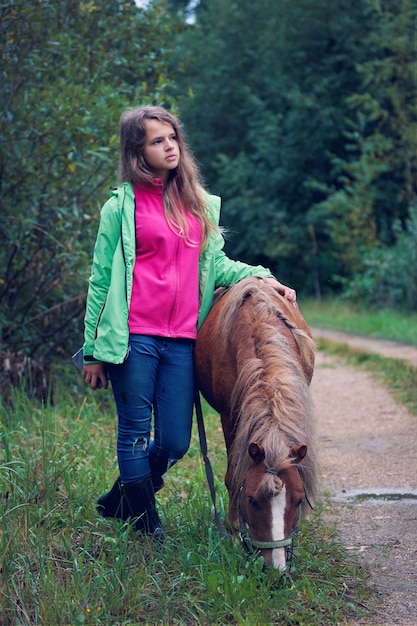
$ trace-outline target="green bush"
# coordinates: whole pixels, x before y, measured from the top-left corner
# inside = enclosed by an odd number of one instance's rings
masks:
[[[394,230],[396,237],[395,245],[375,248],[365,256],[363,261],[365,269],[362,275],[356,277],[347,287],[345,291],[345,297],[350,300],[361,301],[366,305],[380,308],[401,309],[408,311],[417,310],[417,206],[409,210],[411,216],[404,229],[398,221],[395,225]]]
[[[164,94],[168,83],[168,65],[173,27],[162,7],[137,8],[134,2],[69,2],[65,0],[18,0],[3,5],[0,15],[2,76],[0,100],[4,123],[0,126],[0,209],[2,218],[0,225],[0,352],[22,353],[49,361],[59,354],[72,351],[81,339],[81,318],[100,207],[108,197],[108,187],[116,182],[118,123],[122,111],[129,106],[157,101],[167,104]]]

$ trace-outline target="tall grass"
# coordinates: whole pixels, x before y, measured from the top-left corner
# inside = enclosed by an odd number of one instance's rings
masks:
[[[338,344],[332,341],[320,338],[316,342],[317,347],[328,354],[341,358],[346,362],[361,368],[371,373],[376,380],[384,385],[396,400],[406,406],[409,411],[417,416],[417,368],[405,360],[388,358],[375,354],[367,353],[355,348],[352,348],[345,344]]]
[[[298,553],[292,575],[281,580],[277,571],[262,573],[260,560],[246,557],[239,541],[223,539],[213,526],[210,501],[196,431],[188,455],[169,472],[164,489],[158,495],[158,506],[168,536],[162,545],[155,545],[147,538],[139,538],[129,524],[101,518],[95,511],[97,496],[110,487],[117,473],[115,454],[116,421],[109,391],[91,392],[79,387],[62,372],[55,391],[56,405],[42,408],[17,391],[12,403],[1,407],[0,489],[2,499],[0,620],[1,624],[44,624],[53,626],[71,624],[339,624],[358,616],[360,602],[366,595],[366,573],[355,565],[336,539],[336,526],[323,521],[323,510],[328,521],[330,503],[321,502],[309,521],[302,526],[296,540]],[[226,518],[227,496],[223,481],[226,460],[219,418],[205,406],[210,455],[215,474],[220,516]]]
[[[417,314],[410,314],[389,310],[374,310],[361,306],[354,306],[344,301],[334,299],[322,301],[312,300],[301,302],[300,307],[307,322],[313,327],[342,330],[348,333],[393,340],[410,345],[417,345]],[[318,339],[315,344],[321,350],[339,357],[372,373],[376,379],[384,384],[395,398],[406,406],[410,412],[417,414],[417,369],[406,361],[395,359],[386,358],[377,354],[371,354],[352,348],[345,344],[339,344],[323,339]]]
[[[313,327],[342,330],[349,333],[398,341],[412,345],[417,345],[417,313],[406,313],[385,309],[372,309],[362,306],[360,302],[355,305],[341,299],[333,298],[322,301],[316,300],[300,300],[300,308],[307,322]]]

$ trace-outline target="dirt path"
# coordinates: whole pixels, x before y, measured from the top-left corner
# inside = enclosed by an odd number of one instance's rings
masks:
[[[318,419],[320,460],[322,477],[322,491],[330,495],[334,502],[341,540],[351,551],[356,561],[370,568],[372,582],[375,587],[375,594],[369,604],[370,614],[359,623],[376,626],[400,625],[405,626],[417,626],[417,456],[416,452],[417,432],[417,417],[410,414],[367,374],[318,352],[312,388]],[[314,330],[314,337],[326,336],[330,339],[396,358],[410,359],[417,367],[417,349],[389,342],[350,337],[346,334]],[[361,498],[352,501],[355,495]]]

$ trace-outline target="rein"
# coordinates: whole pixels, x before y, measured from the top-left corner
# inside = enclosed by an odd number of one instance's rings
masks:
[[[204,462],[207,481],[211,496],[213,507],[215,524],[218,531],[222,536],[224,538],[231,538],[228,534],[221,523],[216,506],[216,496],[213,473],[210,461],[208,457],[208,449],[201,403],[200,394],[197,385],[195,388],[195,394],[194,401],[196,412],[197,422],[199,437],[200,449]]]

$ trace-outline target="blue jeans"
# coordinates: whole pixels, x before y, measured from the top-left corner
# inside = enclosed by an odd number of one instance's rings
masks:
[[[143,335],[130,335],[130,343],[128,357],[122,365],[109,364],[108,369],[118,414],[118,427],[117,452],[121,481],[127,483],[151,476],[154,484],[162,483],[161,477],[169,468],[185,455],[189,447],[191,435],[194,393],[194,341],[173,339]],[[154,418],[154,436],[151,442],[152,414]]]

